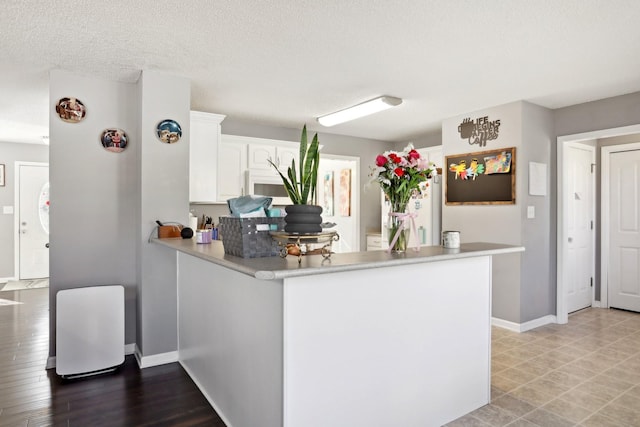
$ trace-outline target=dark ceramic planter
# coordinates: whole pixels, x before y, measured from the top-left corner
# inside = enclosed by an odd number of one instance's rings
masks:
[[[319,233],[323,230],[321,226],[322,220],[321,214],[322,212],[322,207],[315,205],[288,205],[284,207],[287,214],[285,217],[285,231],[289,233]]]

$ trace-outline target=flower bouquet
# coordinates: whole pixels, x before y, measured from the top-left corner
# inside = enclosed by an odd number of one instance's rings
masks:
[[[389,233],[389,251],[404,251],[408,248],[409,234],[409,222],[413,220],[414,215],[406,213],[407,205],[413,195],[421,192],[421,186],[428,186],[428,180],[437,173],[435,164],[421,157],[420,153],[414,149],[411,143],[402,152],[388,151],[376,157],[375,166],[371,172],[372,180],[378,183],[390,204]]]

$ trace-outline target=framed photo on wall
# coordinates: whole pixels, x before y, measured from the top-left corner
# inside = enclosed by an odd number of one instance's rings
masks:
[[[0,186],[5,186],[5,166],[4,164],[0,164]]]

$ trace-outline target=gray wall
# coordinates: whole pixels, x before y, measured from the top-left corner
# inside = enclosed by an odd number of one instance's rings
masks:
[[[318,132],[318,136],[321,146],[323,144],[322,153],[349,156],[360,156],[360,162],[360,248],[366,248],[366,230],[379,230],[381,223],[380,188],[376,185],[366,186],[370,179],[369,175],[370,171],[369,167],[374,165],[376,155],[393,148],[393,144],[387,142]],[[222,133],[227,134],[299,142],[303,123],[299,129],[287,129],[249,123],[227,117],[222,124]],[[196,211],[201,214],[207,209],[200,207],[195,207]],[[313,135],[318,130],[312,130],[308,125],[308,134]],[[213,208],[215,213],[219,209]]]
[[[604,99],[587,103],[575,105],[554,110],[555,130],[555,135],[558,136],[568,135],[625,126],[634,125],[640,123],[640,91],[635,93]]]
[[[520,156],[522,141],[522,105],[518,102],[466,114],[445,120],[442,125],[443,152],[444,156],[495,149],[505,147],[516,147],[516,205],[443,205],[442,222],[442,230],[460,230],[462,243],[484,241],[516,245],[523,245],[521,232],[522,216],[521,187],[525,169],[520,166],[524,164]],[[521,314],[520,309],[521,287],[520,279],[521,269],[521,254],[510,254],[494,257],[493,268],[493,291],[492,316],[520,324]],[[464,118],[474,118],[488,116],[490,120],[501,119],[499,138],[488,142],[486,146],[471,145],[459,136],[458,127]],[[473,273],[469,272],[467,279],[471,279]],[[446,188],[446,178],[443,187],[443,192]],[[446,176],[447,165],[443,171]]]
[[[142,356],[162,354],[177,350],[177,325],[176,252],[147,242],[155,227],[155,220],[188,224],[189,202],[189,164],[190,82],[186,79],[155,72],[144,71],[138,84],[139,120],[139,135],[135,149],[139,157],[138,181],[140,186],[136,212],[139,212],[137,237],[139,260],[137,275],[138,285],[137,344]],[[159,141],[154,130],[161,120],[169,118],[175,120],[181,125],[183,136],[177,143],[167,144]]]
[[[49,147],[45,145],[28,144],[20,143],[0,142],[0,163],[5,164],[5,186],[0,188],[0,278],[8,279],[16,277],[15,266],[14,247],[17,230],[14,230],[14,221],[17,214],[15,210],[15,161],[49,163]],[[4,214],[2,208],[5,207],[14,207],[14,214]]]
[[[640,124],[640,92],[624,95],[557,109],[553,111],[555,126],[555,137],[552,142],[553,146],[551,151],[552,161],[552,185],[555,190],[557,163],[557,137],[615,128]],[[596,286],[595,294],[596,300],[600,300],[600,232],[601,228],[600,219],[600,168],[599,166],[596,178]],[[614,138],[603,138],[596,141],[596,164],[601,165],[600,148],[604,146],[636,142],[640,141],[640,135],[628,135]],[[551,238],[554,243],[557,238],[557,229],[554,227]],[[551,209],[555,212],[557,206],[553,205]],[[557,225],[554,220],[553,225]]]
[[[121,284],[125,287],[125,344],[136,343],[142,356],[171,352],[177,350],[176,288],[175,253],[148,243],[147,239],[154,233],[156,219],[186,223],[188,219],[188,173],[190,89],[188,80],[153,72],[144,72],[138,84],[128,84],[88,78],[54,70],[50,77],[50,178],[51,184],[50,355],[55,355],[55,295],[58,290],[92,285]],[[62,122],[55,114],[53,106],[63,96],[76,96],[87,106],[87,116],[82,122],[74,124]],[[122,153],[113,153],[103,149],[99,137],[103,129],[117,126],[129,135],[129,145]],[[155,129],[158,122],[168,118],[176,119],[183,128],[183,137],[177,144],[163,144],[156,138]]]
[[[63,289],[94,285],[121,284],[126,288],[126,320],[125,343],[135,343],[136,235],[136,205],[139,197],[136,186],[137,161],[135,145],[138,125],[136,121],[134,85],[93,79],[53,70],[50,75],[50,170],[51,196],[50,223],[51,236],[50,265],[50,354],[55,356],[56,292]],[[81,123],[65,123],[55,114],[54,107],[58,99],[68,96],[78,97],[88,109],[86,117]],[[130,139],[128,147],[121,153],[108,152],[102,146],[99,139],[103,129],[115,126],[126,131]]]
[[[414,146],[416,148],[423,148],[435,146],[442,145],[442,133],[441,128],[437,130],[418,135],[409,141],[403,142],[397,142],[393,144],[393,150],[402,151],[410,141]],[[438,165],[436,166],[440,167],[443,165]]]
[[[522,242],[527,251],[522,255],[521,286],[521,312],[520,323],[555,314],[556,310],[556,240],[550,238],[555,232],[555,216],[556,186],[550,184],[550,176],[554,175],[551,169],[551,151],[553,136],[553,115],[551,110],[530,103],[522,102],[522,143],[518,157],[520,185],[518,185],[519,195],[517,202],[522,204],[520,209]],[[529,196],[528,185],[529,162],[543,163],[547,165],[547,196]],[[535,207],[535,218],[527,219],[527,206]]]

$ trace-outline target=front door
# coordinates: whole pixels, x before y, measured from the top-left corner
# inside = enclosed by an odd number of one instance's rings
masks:
[[[568,281],[565,287],[565,294],[567,309],[569,313],[592,305],[592,289],[594,273],[594,232],[593,228],[594,214],[594,176],[592,172],[592,165],[595,160],[595,148],[590,146],[581,144],[572,144],[567,147],[568,187]]]
[[[640,312],[640,150],[614,152],[610,153],[610,183],[609,228],[610,244],[609,251],[608,290],[609,306],[624,309]]]
[[[19,270],[18,275],[19,279],[27,279],[44,278],[49,277],[49,165],[17,164],[19,176],[18,225],[18,244]]]

